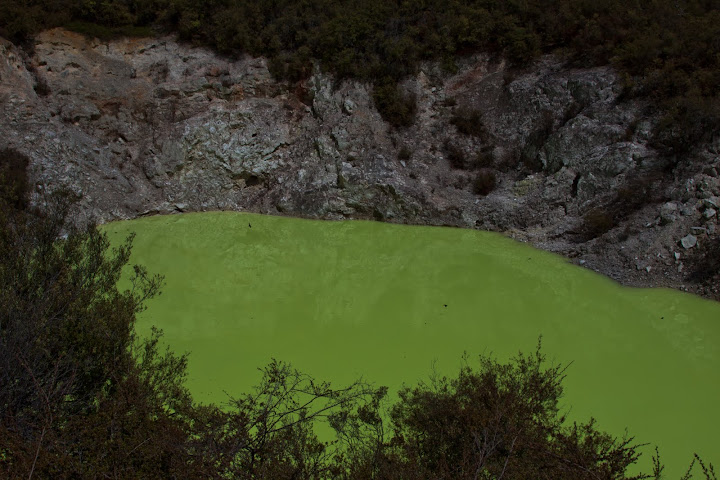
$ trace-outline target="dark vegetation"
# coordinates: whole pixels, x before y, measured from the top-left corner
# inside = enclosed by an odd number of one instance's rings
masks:
[[[537,172],[542,171],[543,167],[542,163],[539,157],[540,152],[548,139],[554,133],[552,113],[546,110],[542,112],[542,115],[534,130],[529,135],[520,153],[519,161],[525,169],[531,172]],[[557,171],[562,166],[554,166],[549,167],[550,173],[555,173],[553,170]]]
[[[449,139],[446,139],[443,145],[443,149],[452,168],[465,170],[470,169],[473,167],[472,163],[465,152],[462,147],[458,145]]]
[[[405,161],[410,160],[412,156],[412,150],[408,147],[406,146],[402,146],[398,152],[398,157],[397,155],[398,160]]]
[[[711,298],[720,300],[720,239],[716,238],[708,238],[700,243],[696,251],[687,259],[688,267],[688,272],[687,279],[700,285],[701,292]]]
[[[618,188],[610,200],[600,206],[593,207],[584,215],[581,229],[577,240],[584,241],[601,236],[618,225],[624,220],[647,204],[660,202],[664,198],[657,193],[664,191],[660,187],[664,181],[662,173],[655,170],[633,172],[626,183]]]
[[[482,195],[487,195],[495,189],[497,183],[495,171],[486,168],[482,168],[478,173],[475,178],[473,182],[473,190],[475,194]]]
[[[132,238],[114,249],[93,224],[82,228],[70,221],[74,198],[66,193],[35,193],[33,204],[29,200],[25,157],[11,149],[0,152],[0,476],[7,478],[81,478],[398,479],[405,478],[590,479],[661,478],[662,467],[656,455],[653,474],[631,476],[625,471],[640,457],[640,447],[627,437],[619,439],[596,429],[594,422],[568,425],[558,406],[566,367],[547,364],[539,346],[533,355],[519,355],[506,364],[484,355],[476,367],[466,364],[455,378],[435,378],[429,383],[401,389],[398,400],[389,405],[385,390],[360,382],[338,389],[275,361],[263,369],[262,381],[253,392],[231,400],[226,408],[195,404],[183,384],[187,357],[160,350],[160,331],[142,339],[134,333],[135,318],[149,298],[159,293],[163,278],[149,275],[142,267],[133,266],[129,290],[121,291],[116,285],[128,262]],[[312,429],[323,418],[336,432],[335,442],[321,442]],[[684,478],[689,478],[696,464],[705,479],[717,479],[713,470],[696,458]]]
[[[21,153],[11,149],[4,149],[0,151],[0,194],[5,203],[11,208],[18,210],[24,210],[27,206],[28,199],[27,196],[28,185],[27,168],[29,164],[29,159]]]
[[[375,84],[373,90],[373,100],[377,109],[381,112],[383,119],[395,126],[400,127],[406,127],[411,125],[414,121],[417,107],[415,98],[413,94],[403,91],[397,83],[391,80],[385,80]]]
[[[483,196],[487,195],[495,189],[497,185],[497,176],[496,172],[493,168],[495,163],[492,157],[492,153],[489,146],[473,155],[468,155],[463,148],[447,138],[443,145],[443,149],[451,167],[455,169],[477,171],[470,183],[474,194]],[[464,133],[471,135],[485,135],[485,131],[481,121],[475,122],[476,118],[475,113],[463,114],[454,119],[461,118],[455,123],[459,130],[464,129],[468,129]],[[463,188],[466,184],[466,179],[459,188]],[[458,126],[463,124],[467,119],[467,123],[463,126]]]
[[[448,71],[454,71],[456,56],[484,50],[508,58],[513,64],[522,66],[543,53],[557,51],[567,55],[578,66],[613,64],[625,73],[625,98],[636,96],[652,97],[668,116],[656,133],[657,144],[671,154],[685,150],[720,130],[717,93],[720,82],[720,13],[715,0],[658,0],[651,2],[615,0],[450,0],[365,1],[345,0],[280,0],[266,3],[248,0],[187,1],[183,0],[4,0],[0,5],[0,35],[22,43],[43,28],[62,26],[103,39],[116,35],[146,35],[153,31],[175,31],[185,40],[210,46],[225,54],[247,53],[268,56],[273,74],[295,82],[309,75],[313,59],[340,78],[355,78],[376,83],[375,99],[385,119],[398,126],[409,125],[415,112],[410,99],[393,87],[400,79],[415,71],[422,60],[438,60]]]
[[[476,110],[468,110],[460,109],[450,118],[450,123],[455,126],[460,133],[477,137],[484,140],[487,140],[487,133],[480,112]]]

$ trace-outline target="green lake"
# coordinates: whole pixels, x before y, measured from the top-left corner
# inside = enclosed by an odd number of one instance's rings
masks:
[[[504,360],[521,350],[531,354],[542,334],[544,353],[553,361],[572,364],[566,373],[564,405],[572,419],[586,421],[593,415],[601,428],[620,436],[626,428],[640,442],[658,444],[670,478],[679,478],[696,451],[708,461],[720,464],[720,304],[670,290],[623,288],[608,279],[570,264],[564,259],[492,233],[437,227],[413,227],[361,221],[327,222],[245,214],[216,212],[152,217],[108,224],[104,228],[115,243],[131,232],[137,232],[131,262],[145,265],[150,272],[166,276],[162,295],[150,301],[137,326],[142,334],[155,324],[165,331],[165,340],[176,352],[190,352],[188,385],[197,400],[219,402],[249,390],[261,377],[257,369],[274,357],[316,377],[338,385],[360,378],[393,388],[427,379],[433,370],[455,376],[466,351],[469,357],[491,352]],[[651,447],[645,447],[642,466],[649,471]]]

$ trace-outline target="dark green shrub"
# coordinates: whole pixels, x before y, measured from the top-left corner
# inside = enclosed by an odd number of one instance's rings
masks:
[[[292,82],[296,82],[306,79],[311,75],[313,67],[308,47],[301,47],[296,53],[282,53],[272,57],[268,65],[269,72],[277,78],[288,80]]]
[[[593,208],[584,215],[580,235],[586,240],[592,239],[601,236],[613,228],[616,224],[612,214],[603,208]]]
[[[488,194],[493,191],[496,187],[497,181],[495,172],[493,170],[486,168],[482,168],[477,174],[473,182],[473,191],[475,194],[484,196]]]
[[[461,147],[454,143],[450,139],[446,139],[443,145],[443,149],[449,162],[451,167],[457,169],[468,169],[469,165],[467,157],[465,153]]]
[[[17,43],[26,44],[32,37],[37,32],[45,27],[45,20],[44,16],[46,13],[40,5],[29,5],[24,2],[16,1],[9,1],[0,3],[0,36]]]
[[[401,390],[398,401],[390,411],[392,437],[384,444],[381,439],[368,443],[351,465],[349,479],[383,478],[390,479],[453,479],[502,478],[508,480],[547,479],[631,479],[625,472],[640,456],[630,437],[616,438],[597,429],[593,419],[584,424],[565,425],[559,402],[563,392],[562,383],[566,368],[556,365],[544,366],[545,358],[538,349],[534,355],[519,355],[504,365],[490,357],[481,356],[478,367],[463,366],[457,377],[434,379],[429,383]],[[365,426],[365,431],[374,433],[382,427],[382,417],[378,414],[379,408],[371,404],[369,408],[348,419]]]
[[[399,151],[398,154],[398,160],[405,161],[409,160],[410,159],[412,155],[412,151],[407,146],[403,145]]]
[[[463,170],[475,170],[493,167],[494,163],[492,148],[494,148],[489,146],[482,149],[475,155],[468,155],[463,148],[453,142],[450,139],[446,139],[443,145],[443,149],[448,160],[452,168]]]
[[[720,236],[713,238],[709,238],[701,242],[699,248],[685,261],[688,265],[687,276],[688,280],[698,283],[704,291],[704,293],[716,299],[720,299]]]
[[[541,52],[541,40],[539,35],[532,30],[521,27],[516,27],[501,37],[500,42],[504,47],[504,51],[508,58],[514,63],[518,65],[524,65],[538,57]]]
[[[415,96],[409,93],[402,91],[396,83],[387,81],[377,85],[373,89],[373,96],[374,104],[384,120],[396,127],[408,127],[414,123],[417,109]]]
[[[520,160],[524,168],[528,171],[533,173],[542,171],[544,167],[539,155],[543,147],[554,131],[553,124],[554,123],[552,112],[545,110],[540,117],[534,129],[527,138],[524,146],[520,154]],[[561,168],[561,165],[555,165],[549,173],[554,173]],[[574,111],[573,107],[568,111]]]
[[[477,137],[483,139],[487,138],[487,131],[482,119],[482,115],[478,110],[472,109],[461,109],[452,116],[450,120],[450,123],[455,126],[460,133]]]
[[[473,163],[473,168],[489,168],[494,166],[493,147],[486,147],[476,154],[475,159]]]
[[[696,96],[697,97],[679,99],[675,101],[667,108],[667,112],[653,131],[651,141],[653,146],[668,155],[681,155],[690,151],[701,142],[708,141],[715,135],[720,134],[720,99],[709,99]]]
[[[593,208],[584,215],[581,231],[581,238],[588,240],[602,235],[616,226],[622,221],[648,204],[660,202],[665,198],[662,193],[662,188],[664,179],[661,172],[655,171],[639,171],[634,173],[626,183],[618,188],[613,198],[603,206]]]
[[[19,209],[23,209],[28,205],[29,188],[27,170],[29,163],[29,158],[25,155],[13,149],[4,149],[0,151],[0,204],[4,203]]]

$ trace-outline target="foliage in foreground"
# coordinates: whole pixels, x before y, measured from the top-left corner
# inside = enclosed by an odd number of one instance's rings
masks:
[[[159,332],[143,339],[134,334],[135,317],[147,299],[158,293],[161,281],[135,266],[131,290],[119,291],[116,284],[129,259],[130,241],[111,250],[107,238],[92,226],[80,229],[68,220],[73,203],[65,196],[50,195],[42,198],[44,209],[29,206],[24,175],[8,176],[6,157],[0,157],[0,261],[0,476],[8,478],[86,478],[389,479],[427,478],[446,479],[599,479],[660,478],[662,467],[657,459],[653,477],[629,476],[625,471],[641,455],[631,438],[618,439],[596,429],[593,423],[567,425],[558,407],[565,370],[562,366],[547,365],[539,347],[533,355],[519,355],[507,364],[482,356],[477,367],[464,366],[456,378],[442,378],[401,390],[398,401],[387,407],[386,390],[360,382],[338,389],[275,361],[263,369],[262,383],[252,392],[232,400],[226,408],[195,404],[183,384],[187,358],[159,350]],[[320,441],[314,431],[315,422],[325,419],[335,431],[338,439],[329,443]],[[689,479],[696,464],[706,479],[716,479],[714,471],[697,457],[684,478]]]

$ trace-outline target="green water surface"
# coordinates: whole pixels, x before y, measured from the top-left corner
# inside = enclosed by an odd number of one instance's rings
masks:
[[[373,222],[326,222],[244,214],[221,212],[151,217],[104,226],[114,242],[136,231],[132,262],[146,265],[151,272],[165,275],[166,283],[161,296],[150,301],[137,326],[142,333],[155,324],[164,330],[167,343],[178,352],[190,352],[188,386],[199,401],[223,402],[228,396],[245,392],[261,378],[257,369],[273,358],[291,362],[296,368],[338,385],[362,378],[393,388],[427,379],[433,368],[443,374],[456,375],[465,351],[471,356],[492,352],[504,360],[521,350],[530,353],[542,334],[545,354],[559,363],[573,362],[567,372],[564,404],[572,419],[585,421],[594,415],[600,427],[620,436],[626,428],[640,442],[658,443],[672,479],[679,476],[695,452],[718,464],[720,452],[720,304],[664,289],[628,289],[563,259],[491,233],[448,228],[400,226]],[[651,448],[646,446],[643,467],[648,469]]]

